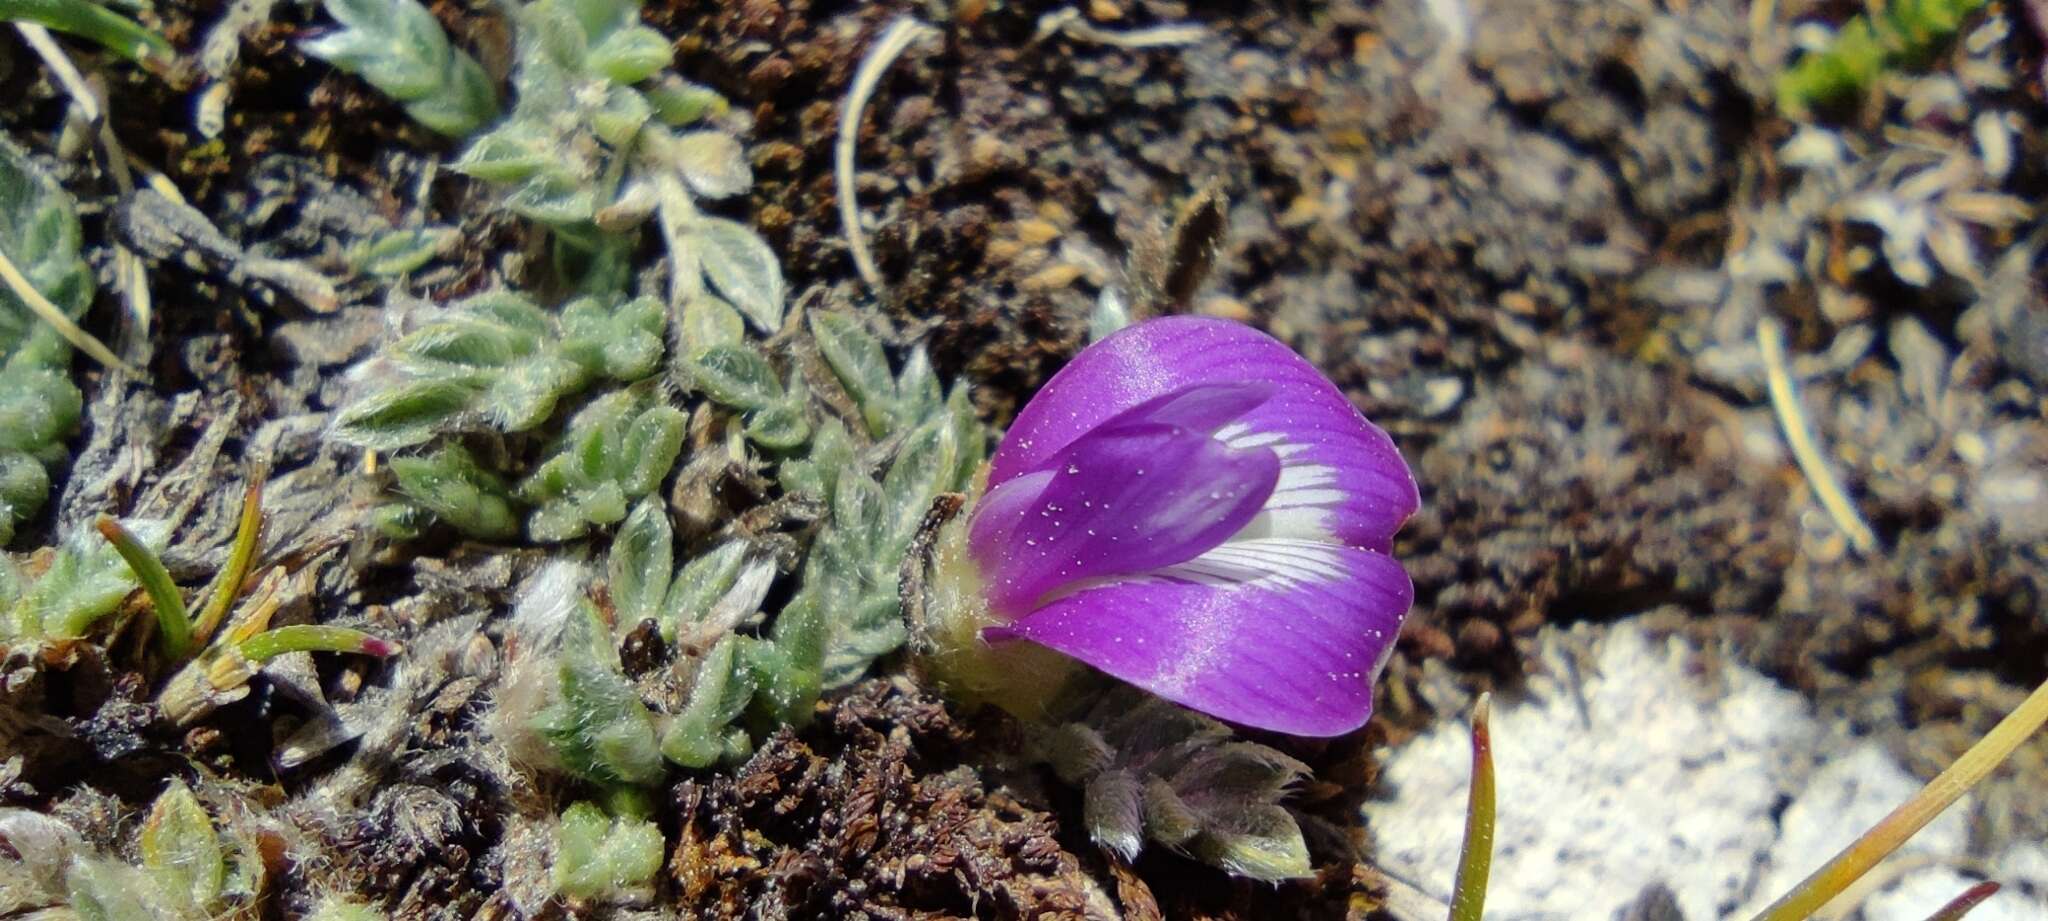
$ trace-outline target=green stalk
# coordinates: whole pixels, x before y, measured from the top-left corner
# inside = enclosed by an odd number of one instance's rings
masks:
[[[264,520],[261,508],[262,487],[265,471],[260,467],[251,472],[228,561],[195,625],[195,631],[201,639],[211,635],[239,595],[254,561]]]
[[[96,522],[97,528],[124,559],[151,599],[157,617],[163,650],[169,659],[180,662],[189,657],[192,645],[192,627],[186,607],[175,584],[157,556],[130,532],[111,517],[102,515]]]
[[[1928,919],[1928,921],[1960,921],[1966,914],[1998,892],[2002,886],[1994,881],[1986,881],[1973,886],[1944,906]]]
[[[2048,720],[2048,683],[2042,684],[2012,712],[1936,778],[1791,891],[1756,916],[1754,921],[1803,921],[1862,876],[1985,777]]]
[[[11,22],[28,22],[88,39],[129,60],[139,62],[148,59],[168,61],[175,57],[175,51],[166,39],[152,31],[89,0],[0,0],[0,20]]]
[[[353,628],[317,625],[296,625],[276,628],[254,635],[236,646],[242,656],[253,662],[261,662],[286,653],[319,651],[353,653],[384,657],[397,653],[398,645]]]
[[[1449,914],[1450,921],[1481,921],[1494,846],[1495,804],[1495,776],[1491,755],[1490,730],[1490,694],[1482,694],[1475,705],[1472,721],[1473,764],[1466,828]]]

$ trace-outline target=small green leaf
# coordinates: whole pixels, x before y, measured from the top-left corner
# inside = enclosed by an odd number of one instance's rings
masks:
[[[666,505],[656,498],[641,501],[628,516],[614,539],[607,564],[611,597],[620,625],[635,625],[646,619],[662,620],[673,566],[672,532]]]
[[[653,76],[669,66],[673,58],[672,46],[668,39],[651,28],[636,25],[614,31],[589,51],[588,65],[590,69],[617,83],[633,84]]]
[[[24,634],[61,638],[81,637],[94,622],[115,610],[140,584],[120,555],[94,528],[80,528],[68,534],[50,566],[18,603],[16,621]],[[171,531],[166,521],[129,521],[127,527],[150,551],[160,553]]]
[[[571,174],[554,169],[547,169],[528,178],[506,198],[504,206],[514,213],[540,223],[555,226],[583,225],[592,219],[596,207],[594,190]]]
[[[966,385],[962,384],[956,386],[947,399],[947,412],[951,421],[957,465],[942,491],[964,491],[970,488],[987,455],[987,432],[973,406]]]
[[[674,469],[687,429],[687,417],[673,406],[661,405],[650,408],[635,420],[624,441],[624,457],[629,464],[619,474],[619,485],[628,496],[637,497],[656,492],[667,475]]]
[[[665,638],[673,640],[679,625],[696,623],[708,614],[714,604],[732,588],[746,559],[747,547],[743,542],[730,541],[689,561],[675,574],[665,604],[666,616],[662,618]]]
[[[624,818],[607,818],[596,806],[581,801],[565,811],[557,831],[553,876],[557,892],[571,900],[591,902],[626,899],[647,894],[663,861],[665,844],[658,826],[653,821]]]
[[[691,360],[689,368],[693,385],[718,403],[744,410],[759,410],[768,408],[783,399],[783,389],[767,359],[749,345],[713,346],[705,349]]]
[[[566,351],[593,375],[601,375],[625,382],[639,381],[655,373],[664,350],[665,307],[658,299],[646,297],[626,301],[609,310],[596,297],[581,297],[564,307],[562,323],[567,335]]]
[[[942,395],[939,383],[924,349],[918,348],[913,350],[902,371],[896,386],[898,400],[895,413],[897,427],[906,428],[920,424],[940,410]]]
[[[486,182],[507,183],[524,181],[536,175],[553,162],[539,140],[547,136],[542,126],[515,120],[476,139],[451,166],[454,171]]]
[[[777,618],[775,643],[758,642],[746,644],[742,650],[749,668],[756,677],[757,689],[750,706],[769,724],[801,727],[809,723],[823,686],[817,654],[824,628],[822,614],[816,606],[791,603]]]
[[[944,416],[936,416],[912,432],[905,440],[883,481],[882,492],[891,502],[882,522],[881,550],[898,561],[916,534],[936,497],[952,486],[951,481],[959,465],[952,420]]]
[[[483,395],[475,404],[492,427],[505,432],[528,431],[541,425],[551,417],[559,400],[564,396],[583,388],[592,376],[587,368],[565,358],[550,354],[526,359],[497,372]]]
[[[666,771],[657,741],[653,717],[622,674],[610,636],[594,608],[585,602],[569,617],[560,658],[559,694],[536,718],[535,726],[569,772],[597,784],[643,786],[659,783]]]
[[[8,0],[0,9],[0,19],[30,23],[85,38],[130,61],[152,60],[168,63],[177,56],[167,39],[95,3],[84,0]]]
[[[141,831],[140,844],[144,867],[160,881],[163,891],[177,894],[177,898],[208,914],[220,898],[226,873],[226,864],[217,834],[208,815],[182,781],[173,780],[170,786],[156,801]]]
[[[1495,798],[1495,778],[1491,753],[1490,728],[1490,695],[1482,694],[1475,705],[1471,731],[1473,769],[1468,799],[1468,811],[1465,834],[1453,892],[1450,921],[1482,921],[1494,844]]]
[[[702,269],[710,284],[764,333],[773,333],[781,327],[786,293],[782,271],[773,252],[759,236],[743,225],[722,218],[706,217],[692,229],[691,238],[699,249]]]
[[[753,173],[739,140],[724,132],[711,130],[688,132],[676,139],[671,146],[671,158],[695,194],[706,199],[722,199],[744,192],[753,184]]]
[[[834,494],[839,474],[853,465],[853,447],[844,426],[837,419],[828,417],[818,425],[807,456],[791,459],[781,464],[778,473],[784,492],[805,494],[824,500]]]
[[[707,291],[694,298],[684,306],[680,328],[686,358],[693,360],[709,349],[721,346],[741,346],[744,342],[745,329],[743,318],[730,304]]]
[[[155,552],[115,519],[102,514],[96,521],[97,529],[121,556],[150,598],[157,617],[160,643],[167,658],[174,662],[182,661],[192,653],[192,623],[180,592]]]
[[[263,662],[281,655],[296,652],[333,652],[388,657],[400,651],[398,645],[358,629],[328,625],[302,624],[274,628],[257,634],[236,645],[240,654],[251,662]]]
[[[603,102],[589,113],[589,124],[593,133],[601,140],[615,148],[624,149],[631,145],[641,130],[652,118],[652,109],[639,92],[624,86],[613,86],[608,88]]]
[[[362,274],[389,277],[403,276],[418,270],[459,239],[459,235],[453,228],[437,227],[402,228],[377,235],[351,248],[349,261],[352,268]]]
[[[729,725],[745,711],[755,692],[755,676],[738,652],[744,643],[759,642],[728,635],[715,645],[699,665],[688,703],[665,732],[662,751],[671,761],[688,768],[706,768],[719,761],[727,749],[725,738]]]
[[[808,438],[811,431],[808,420],[808,402],[800,398],[783,400],[751,415],[746,422],[745,431],[748,438],[770,450],[791,451],[801,446]]]
[[[896,388],[881,343],[855,319],[844,314],[820,312],[811,314],[811,330],[820,351],[846,390],[859,406],[871,436],[880,437],[885,433],[890,412],[896,402]]]
[[[730,108],[729,104],[717,91],[670,77],[642,91],[654,109],[657,117],[670,126],[685,126],[709,118],[723,116]]]
[[[427,127],[450,137],[465,137],[497,117],[496,93],[477,61],[451,45],[433,14],[415,0],[327,0],[326,9],[345,27],[301,44],[301,49],[361,78],[406,105],[408,113]]]
[[[468,451],[459,445],[448,445],[428,456],[394,458],[391,464],[400,492],[413,502],[467,534],[480,539],[498,541],[508,540],[519,534],[518,518],[513,509],[511,495],[503,479],[482,467]]]
[[[469,380],[442,378],[411,381],[377,392],[350,404],[338,414],[334,429],[335,436],[347,443],[374,450],[393,450],[425,442],[441,431],[451,428],[480,394],[481,389]]]

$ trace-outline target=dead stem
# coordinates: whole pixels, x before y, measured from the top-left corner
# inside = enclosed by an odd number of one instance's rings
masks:
[[[1779,422],[1796,461],[1820,503],[1849,541],[1853,550],[1860,556],[1868,556],[1879,550],[1874,533],[1854,507],[1815,442],[1788,371],[1782,334],[1775,320],[1767,317],[1758,323],[1756,335],[1766,368],[1768,392]]]
[[[886,295],[884,285],[861,228],[855,186],[856,171],[855,154],[860,120],[869,99],[887,68],[914,42],[938,35],[937,30],[908,15],[894,19],[859,65],[842,106],[834,152],[835,181],[842,228],[858,274],[878,298]]]

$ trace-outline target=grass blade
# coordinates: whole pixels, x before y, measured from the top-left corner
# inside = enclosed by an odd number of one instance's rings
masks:
[[[2048,720],[2048,683],[2042,684],[2012,712],[1951,765],[1916,794],[1793,889],[1756,916],[1755,921],[1800,921],[1810,916],[1871,869],[1986,776]]]
[[[11,22],[28,22],[88,39],[129,60],[167,62],[176,57],[173,48],[162,36],[89,0],[0,0],[0,20]]]
[[[267,471],[260,466],[252,472],[246,489],[236,532],[226,565],[194,626],[195,635],[203,642],[216,629],[243,588],[259,546],[264,517],[261,508],[262,485]]]
[[[187,609],[176,585],[157,556],[137,538],[117,521],[104,515],[96,521],[97,528],[126,562],[151,599],[159,625],[160,638],[166,656],[173,661],[182,661],[189,657],[192,645],[192,628]]]
[[[1466,828],[1449,914],[1450,921],[1478,921],[1482,918],[1494,845],[1495,801],[1495,777],[1492,760],[1490,734],[1490,694],[1482,694],[1475,705],[1472,721],[1473,765]]]

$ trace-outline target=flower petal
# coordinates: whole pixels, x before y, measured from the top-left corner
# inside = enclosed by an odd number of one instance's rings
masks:
[[[1272,447],[1281,457],[1284,471],[1267,510],[1242,537],[1321,539],[1380,551],[1390,549],[1392,535],[1419,505],[1417,486],[1389,436],[1366,420],[1320,372],[1282,343],[1255,329],[1228,320],[1184,316],[1155,319],[1129,327],[1082,351],[1046,384],[1018,416],[992,460],[990,482],[993,486],[1041,468],[1081,435],[1136,407],[1198,386],[1259,381],[1272,387],[1272,395],[1216,433],[1236,447]]]
[[[1060,651],[1118,678],[1215,717],[1254,727],[1305,736],[1337,736],[1363,726],[1372,712],[1372,685],[1391,652],[1414,591],[1397,562],[1382,553],[1299,540],[1231,541],[1185,563],[1143,576],[1087,589],[1053,601],[1013,624],[984,631],[989,639],[1025,638]]]
[[[1050,591],[1078,581],[1123,573],[1138,573],[1188,561],[1223,542],[1259,514],[1280,475],[1279,459],[1271,449],[1233,447],[1200,430],[1143,420],[1107,425],[1088,433],[1051,458],[1050,467],[998,485],[981,502],[970,527],[969,545],[985,574],[990,605],[1000,615],[1019,616]]]

